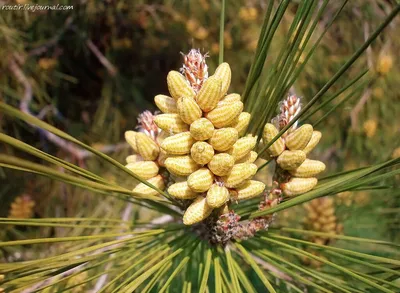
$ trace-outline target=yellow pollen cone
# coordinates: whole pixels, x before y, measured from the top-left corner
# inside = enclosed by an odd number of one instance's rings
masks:
[[[223,186],[219,186],[218,184],[213,184],[209,189],[207,193],[206,199],[209,206],[213,208],[218,208],[225,204],[228,201],[229,197],[229,192],[227,188]]]
[[[310,153],[315,147],[319,142],[322,136],[321,132],[317,131],[313,131],[312,135],[310,140],[306,146],[303,150],[306,154]]]
[[[182,155],[187,154],[189,153],[192,146],[195,142],[190,133],[190,132],[186,131],[188,132],[182,132],[166,138],[164,140],[161,144],[161,147],[167,154],[172,155]]]
[[[166,132],[170,134],[173,133],[178,133],[186,131],[188,131],[189,127],[180,117],[178,114],[160,114],[155,117],[154,121],[157,126]]]
[[[198,194],[188,187],[187,181],[183,181],[185,182],[180,182],[172,184],[168,189],[168,193],[174,197],[178,199],[193,199],[197,198]]]
[[[214,126],[208,119],[204,118],[200,118],[192,123],[190,126],[190,132],[194,139],[199,140],[199,141],[206,140],[212,137],[212,136],[214,132]]]
[[[244,183],[238,187],[236,188],[237,194],[237,200],[241,200],[253,198],[262,194],[265,188],[265,184],[262,182],[254,180],[249,180]]]
[[[232,94],[227,95],[222,99],[218,102],[219,107],[220,106],[224,104],[229,104],[233,102],[240,101],[241,101],[241,96],[239,94],[235,93],[230,93]]]
[[[221,85],[221,81],[220,79],[213,76],[212,76],[207,79],[196,97],[196,101],[199,106],[204,112],[208,112],[215,108],[220,98]]]
[[[178,176],[188,176],[198,169],[199,169],[200,166],[189,156],[179,156],[175,157],[169,157],[164,161],[165,166],[168,170],[170,172]]]
[[[139,155],[134,154],[136,155],[131,155],[127,156],[125,160],[126,160],[127,164],[131,163],[140,162],[138,161],[143,161],[143,158]]]
[[[285,151],[281,153],[277,159],[277,162],[280,167],[285,170],[293,170],[297,168],[304,162],[306,158],[306,154],[302,151],[301,150],[291,151],[285,150]]]
[[[231,171],[227,176],[223,177],[224,185],[229,188],[235,188],[239,186],[247,180],[254,176],[257,171],[257,167],[255,164],[245,163],[242,163],[234,165]]]
[[[307,145],[311,139],[313,132],[313,127],[309,124],[304,124],[299,128],[289,134],[285,139],[285,143],[287,147],[291,150],[303,150]]]
[[[137,162],[129,163],[126,165],[126,169],[127,168],[137,175],[141,177],[146,180],[156,176],[158,174],[159,168],[155,162],[151,161],[141,161]]]
[[[200,222],[208,217],[211,213],[213,209],[213,208],[208,205],[205,197],[199,196],[187,209],[184,214],[183,219],[183,223],[186,225],[192,225],[196,223]]]
[[[256,160],[258,156],[257,152],[253,151],[250,151],[249,153],[239,160],[235,162],[237,163],[254,163]]]
[[[158,192],[152,188],[148,186],[143,183],[139,183],[132,191],[140,196],[154,196],[158,195]],[[148,182],[161,190],[163,190],[165,186],[164,185],[164,181],[161,175],[158,175],[146,181]]]
[[[232,147],[235,142],[237,141],[238,137],[238,131],[234,128],[220,128],[222,129],[215,130],[213,135],[208,141],[216,151],[225,151]]]
[[[208,167],[215,175],[220,176],[224,176],[228,174],[231,170],[234,165],[234,159],[231,155],[224,153],[220,153],[222,154],[218,154],[214,155],[210,162],[208,163]]]
[[[185,123],[190,124],[201,117],[202,116],[202,112],[201,110],[194,99],[185,97],[183,97],[178,99],[177,103],[178,113],[180,117]]]
[[[211,121],[216,128],[220,128],[225,127],[231,124],[235,121],[242,111],[243,109],[243,103],[239,101],[229,104],[225,104],[219,107],[217,107],[211,111],[205,114],[205,117]]]
[[[274,157],[278,156],[283,152],[285,148],[285,144],[282,138],[280,136],[267,150],[270,156]],[[263,133],[263,141],[264,145],[268,144],[279,132],[273,124],[269,123],[267,123],[264,128]]]
[[[214,148],[209,144],[208,143],[199,141],[194,144],[193,145],[190,151],[192,159],[197,163],[201,165],[204,165],[209,163],[213,157],[214,155]]]
[[[244,112],[242,112],[234,123],[230,125],[230,127],[234,127],[238,132],[240,137],[241,136],[244,135],[248,127],[251,117],[250,113]]]
[[[138,153],[138,151],[136,143],[136,133],[138,132],[132,131],[126,131],[124,135],[125,135],[125,139],[130,146],[131,146],[135,153]]]
[[[137,133],[136,136],[136,145],[139,153],[141,157],[145,160],[149,160],[151,161],[156,160],[159,154],[159,147],[155,141],[145,134],[143,133]]]
[[[194,98],[195,94],[194,90],[191,87],[189,83],[184,77],[183,75],[176,71],[170,71],[167,76],[167,82],[169,91],[172,97],[176,100],[177,100],[182,97],[190,97]]]
[[[234,157],[235,161],[235,162],[240,160],[244,158],[255,146],[258,138],[250,136],[239,138],[232,147],[232,148],[228,150],[228,153],[232,155]]]
[[[222,83],[221,87],[220,98],[221,98],[226,95],[227,92],[229,88],[231,81],[231,69],[228,63],[224,62],[225,63],[221,63],[217,68],[214,74],[214,76],[220,79],[221,79]]]
[[[211,186],[212,185],[214,180],[214,176],[212,172],[207,168],[202,168],[198,170],[189,175],[187,182],[188,186],[195,192],[199,192],[199,193],[207,191]]]
[[[312,177],[324,171],[326,167],[324,163],[320,161],[316,160],[314,160],[306,159],[299,167],[293,170],[289,171],[292,176],[305,178],[308,177]]]
[[[178,113],[177,105],[175,100],[169,96],[163,95],[159,94],[161,95],[156,95],[154,99],[156,105],[160,110],[161,112],[166,113]]]
[[[307,192],[313,189],[316,185],[318,181],[316,178],[302,178],[292,177],[288,182],[281,184],[281,188],[283,192],[286,196],[294,196],[302,194]]]

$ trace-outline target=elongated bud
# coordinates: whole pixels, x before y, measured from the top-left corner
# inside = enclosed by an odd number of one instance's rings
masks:
[[[220,98],[221,84],[222,84],[220,79],[213,76],[210,76],[205,82],[201,88],[197,96],[196,97],[196,101],[199,106],[204,112],[208,112],[215,108]]]
[[[172,184],[168,189],[168,193],[174,197],[178,199],[193,199],[197,198],[198,194],[188,187],[187,181],[183,181],[185,182],[180,182]]]
[[[132,131],[126,131],[125,134],[125,139],[130,146],[131,146],[135,153],[138,153],[138,151],[136,143],[136,133],[138,132]]]
[[[183,219],[183,223],[186,225],[192,225],[196,223],[200,222],[208,217],[211,213],[213,209],[213,208],[208,205],[205,197],[199,196],[187,209],[184,214]]]
[[[189,156],[178,156],[176,157],[168,157],[165,161],[164,163],[169,172],[170,172],[178,176],[187,176],[189,175],[198,169],[199,169],[199,165]]]
[[[159,168],[155,162],[151,161],[141,161],[137,162],[129,163],[126,165],[126,169],[127,168],[137,175],[141,177],[146,180],[156,176],[158,174]]]
[[[130,155],[126,157],[126,160],[127,164],[131,163],[135,163],[141,161],[143,161],[143,159],[140,155],[136,155],[137,154],[133,155]]]
[[[227,188],[223,186],[219,186],[218,184],[213,184],[209,189],[207,193],[206,199],[209,206],[213,208],[218,208],[222,206],[228,201],[229,197],[229,192]]]
[[[202,112],[201,110],[194,99],[190,98],[183,97],[178,99],[177,104],[178,112],[180,116],[180,117],[185,123],[190,124],[201,117],[202,116]]]
[[[253,198],[263,193],[263,192],[265,188],[265,184],[262,182],[254,180],[249,180],[244,183],[238,187],[236,188],[237,194],[237,199],[240,200],[248,199]]]
[[[208,164],[209,169],[216,175],[219,176],[224,176],[228,174],[231,170],[234,165],[234,159],[231,155],[224,153],[220,153],[222,154],[216,154],[211,160]]]
[[[139,183],[132,191],[140,196],[154,196],[158,195],[158,192],[152,188],[148,186],[143,183]],[[163,190],[165,186],[164,185],[164,181],[161,175],[158,175],[146,181],[148,182],[161,190]]]
[[[302,150],[306,147],[310,140],[312,136],[313,132],[313,127],[309,124],[305,124],[288,135],[285,139],[286,146],[291,150]]]
[[[239,186],[247,180],[249,179],[256,174],[257,170],[257,166],[254,164],[245,163],[242,163],[234,165],[231,171],[227,176],[223,177],[224,185],[229,188],[234,188]]]
[[[238,102],[234,102],[230,104],[225,104],[221,106],[216,108],[209,112],[205,114],[206,118],[210,120],[216,128],[220,128],[225,127],[233,123],[238,116],[239,116],[243,109],[243,103],[239,101]]]
[[[302,194],[307,192],[313,189],[316,185],[318,181],[316,178],[302,178],[292,177],[288,182],[281,184],[281,188],[283,192],[286,196],[294,196]]]
[[[251,117],[250,113],[244,112],[242,112],[234,123],[230,125],[230,127],[234,127],[238,132],[240,137],[241,136],[246,132],[246,131],[248,127]]]
[[[293,170],[289,171],[292,176],[305,178],[308,177],[312,177],[324,171],[326,167],[324,163],[320,161],[316,160],[314,160],[306,159],[299,167]]]
[[[187,182],[189,187],[194,191],[199,193],[207,191],[211,186],[213,184],[214,176],[212,172],[207,168],[202,168],[198,170],[189,175]]]
[[[178,133],[186,131],[188,131],[189,127],[180,117],[178,114],[160,114],[155,117],[154,121],[157,126],[168,133]]]
[[[159,94],[161,95],[156,95],[154,99],[156,105],[160,110],[161,112],[166,113],[178,113],[177,104],[176,106],[176,101],[172,98],[168,96]]]
[[[256,160],[258,156],[257,152],[253,151],[250,151],[249,153],[239,160],[235,162],[237,163],[254,163]]]
[[[186,132],[184,132],[176,134],[172,136],[168,137],[162,142],[161,147],[167,154],[172,155],[182,155],[187,154],[189,153],[191,148],[195,141],[192,137],[189,131]]]
[[[280,136],[267,150],[270,156],[274,157],[278,156],[283,152],[285,148],[285,144],[282,138]],[[263,133],[263,141],[265,145],[269,143],[279,132],[273,124],[269,123],[267,123],[264,128]]]
[[[192,123],[190,126],[190,132],[193,138],[200,141],[205,140],[211,138],[214,132],[214,126],[208,119],[204,118],[200,118]]]
[[[285,150],[285,151],[281,153],[277,159],[277,162],[280,167],[285,170],[293,170],[297,168],[304,162],[306,158],[306,154],[302,151],[301,150],[291,151]]]
[[[251,150],[255,147],[257,141],[257,137],[247,136],[241,138],[237,140],[230,150],[228,150],[228,153],[232,155],[235,160],[235,162],[240,160],[244,158],[247,154],[249,154]]]
[[[190,151],[192,159],[197,163],[201,165],[204,165],[209,163],[213,157],[214,155],[214,148],[209,144],[205,142],[196,142],[192,147]]]
[[[209,142],[213,147],[215,150],[220,151],[225,151],[232,147],[235,142],[237,141],[238,137],[238,131],[234,128],[220,128],[222,129],[215,130],[213,135],[210,139]]]
[[[170,71],[167,76],[167,82],[169,91],[172,97],[176,100],[177,100],[182,97],[190,97],[194,98],[195,94],[194,90],[192,88],[188,82],[184,77],[183,75],[176,71]]]
[[[137,133],[136,136],[136,143],[138,151],[138,152],[143,159],[151,161],[156,160],[159,154],[159,147],[154,140],[153,140],[145,134],[143,133]]]
[[[306,154],[310,153],[315,147],[319,142],[322,136],[321,132],[317,131],[313,131],[311,138],[309,142],[303,150]]]
[[[221,63],[217,68],[214,74],[214,76],[220,78],[222,82],[221,88],[220,97],[221,98],[226,94],[229,88],[231,81],[231,71],[230,67],[228,63],[224,62],[225,63]]]

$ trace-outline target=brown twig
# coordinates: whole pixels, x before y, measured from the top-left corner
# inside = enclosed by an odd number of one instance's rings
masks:
[[[117,73],[117,69],[114,66],[101,52],[95,45],[91,40],[87,40],[86,43],[86,44],[92,52],[98,59],[102,65],[106,68],[110,75],[114,77]]]

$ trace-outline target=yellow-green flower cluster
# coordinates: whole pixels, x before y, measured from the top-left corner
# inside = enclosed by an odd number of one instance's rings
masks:
[[[239,94],[227,94],[231,78],[231,70],[229,64],[223,62],[216,70],[214,74],[201,82],[194,82],[194,76],[189,80],[184,76],[193,76],[189,74],[182,74],[176,71],[169,72],[167,79],[170,96],[160,95],[155,96],[155,103],[163,113],[155,117],[155,124],[166,133],[170,135],[160,143],[161,150],[166,153],[167,158],[164,163],[168,171],[182,179],[168,187],[168,193],[178,199],[193,200],[192,204],[186,210],[183,219],[184,224],[189,225],[202,221],[209,216],[214,209],[222,208],[230,199],[239,200],[254,197],[262,193],[265,187],[264,183],[256,181],[251,179],[257,171],[257,166],[253,163],[258,155],[252,151],[256,144],[256,138],[251,136],[243,136],[250,119],[250,114],[243,111],[243,105]],[[191,68],[190,64],[201,64],[205,61],[201,59],[193,63],[193,58],[202,58],[198,51],[191,52],[185,58],[189,65],[184,68]],[[197,76],[209,76],[203,72],[197,72]],[[190,85],[195,83],[196,87]]]

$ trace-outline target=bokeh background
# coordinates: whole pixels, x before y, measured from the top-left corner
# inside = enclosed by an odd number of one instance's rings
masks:
[[[122,162],[131,151],[123,140],[124,131],[135,128],[138,114],[145,110],[155,111],[153,99],[156,94],[167,94],[166,77],[168,71],[181,68],[182,54],[195,47],[209,54],[208,63],[211,73],[218,63],[220,2],[208,0],[177,1],[169,0],[150,1],[96,0],[65,1],[58,0],[58,4],[75,6],[70,11],[0,11],[0,100],[31,113],[88,144],[108,153]],[[373,81],[360,88],[345,105],[341,105],[317,126],[324,136],[314,156],[326,163],[330,173],[348,170],[400,156],[400,72],[398,54],[400,50],[399,21],[398,16],[358,61],[338,82],[336,89],[368,67]],[[84,215],[119,217],[125,204],[113,199],[100,197],[92,192],[34,175],[0,168],[0,217],[78,217]],[[334,74],[384,19],[394,6],[391,0],[351,0],[327,33],[320,46],[291,90],[306,103]],[[373,190],[339,194],[332,203],[337,218],[338,230],[365,237],[399,241],[400,192]],[[224,35],[225,51],[224,59],[231,64],[233,75],[230,91],[240,93],[243,89],[256,47],[267,0],[228,0]],[[44,132],[22,122],[0,116],[0,131],[22,140],[38,148],[129,186],[137,184],[115,170],[106,167],[94,158],[49,139]],[[22,239],[38,235],[42,237],[83,232],[51,229],[8,227],[0,231],[1,239]],[[307,227],[313,220],[306,217],[307,208],[299,207],[299,212],[283,211],[277,221],[278,226]],[[277,54],[295,14],[287,13],[275,37],[272,54]],[[339,6],[341,1],[331,1],[327,12],[318,23],[317,32],[321,32]],[[11,249],[0,253],[0,259],[30,258],[36,251],[27,250],[21,256]],[[325,107],[309,120],[314,123],[334,107],[334,103]],[[151,212],[137,208],[133,211],[136,220],[152,216]],[[0,152],[27,157],[1,143]],[[389,185],[399,187],[400,178],[396,177]],[[26,0],[4,1],[4,3],[25,4]],[[299,1],[292,1],[290,11],[295,12]],[[52,245],[53,250],[64,250],[65,246]],[[53,1],[35,1],[34,3],[47,4]]]

